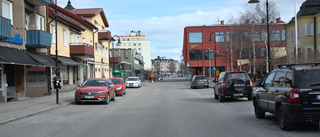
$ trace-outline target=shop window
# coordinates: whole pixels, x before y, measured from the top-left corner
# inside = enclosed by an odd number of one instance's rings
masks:
[[[203,55],[202,50],[189,50],[190,58],[190,60],[203,60]]]
[[[29,88],[31,86],[33,87],[38,86],[42,86],[46,84],[47,78],[47,72],[45,68],[46,67],[36,66],[32,66],[27,69],[27,79]]]
[[[65,67],[60,69],[62,76],[62,80],[63,84],[69,84],[68,73],[69,75],[68,69],[69,71],[69,66]]]
[[[208,50],[204,50],[204,54],[205,60],[213,60],[214,58],[214,50],[212,49],[211,48],[209,52],[209,48]]]

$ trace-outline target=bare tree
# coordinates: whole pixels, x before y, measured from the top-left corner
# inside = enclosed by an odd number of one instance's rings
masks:
[[[176,73],[176,65],[172,60],[169,65],[169,72],[173,74]]]

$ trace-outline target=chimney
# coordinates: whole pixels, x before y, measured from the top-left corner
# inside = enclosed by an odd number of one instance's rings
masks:
[[[246,19],[245,22],[245,24],[249,24],[249,19]]]
[[[276,19],[276,23],[280,23],[281,22],[281,18],[280,17]]]
[[[224,25],[224,20],[221,20],[221,25]]]

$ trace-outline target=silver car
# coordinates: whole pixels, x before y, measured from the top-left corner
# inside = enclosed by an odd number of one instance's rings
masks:
[[[193,76],[193,77],[190,83],[190,87],[193,89],[199,87],[203,87],[207,88],[209,87],[209,83],[206,76],[202,75],[197,75]]]
[[[137,88],[141,87],[141,79],[140,81],[139,77],[128,77],[126,80],[126,87],[137,87]]]

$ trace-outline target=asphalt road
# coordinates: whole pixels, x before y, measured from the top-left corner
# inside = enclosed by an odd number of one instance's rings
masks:
[[[271,137],[319,137],[320,134],[318,125],[312,124],[299,123],[293,131],[282,131],[277,124],[277,120],[275,116],[267,113],[266,118],[261,120],[255,118],[253,110],[252,102],[245,99],[236,99],[221,103],[213,98],[213,89],[190,89],[189,82],[184,79],[180,79],[166,78],[162,81],[153,83],[143,83],[142,88],[131,88],[127,90],[127,94],[123,97],[117,97],[116,101],[112,102],[108,105],[94,103],[78,105],[72,104],[53,110],[30,117],[9,123],[0,126],[0,137],[40,137],[44,136],[55,137],[98,137],[102,136],[109,137]]]

